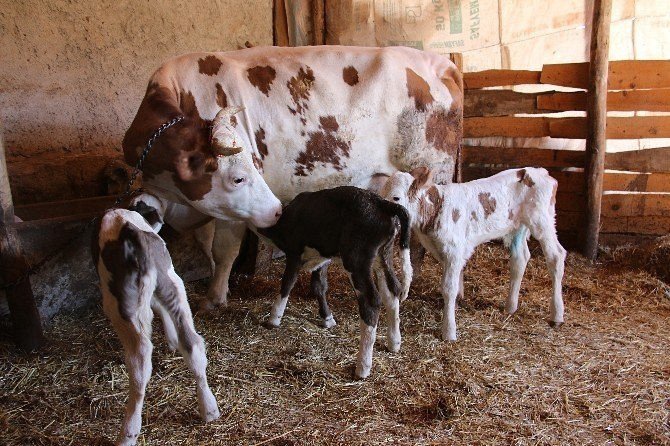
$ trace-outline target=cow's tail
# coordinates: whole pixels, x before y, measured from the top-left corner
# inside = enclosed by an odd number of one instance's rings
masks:
[[[400,225],[400,241],[399,241],[401,257],[401,276],[402,288],[400,298],[401,302],[407,298],[412,280],[413,272],[410,257],[410,250],[409,250],[411,230],[410,223],[410,215],[406,208],[398,204],[384,200],[382,206],[387,213],[398,218]]]

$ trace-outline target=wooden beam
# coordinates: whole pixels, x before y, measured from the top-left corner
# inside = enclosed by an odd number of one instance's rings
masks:
[[[273,0],[273,44],[276,46],[290,46],[288,30],[288,24],[284,0]]]
[[[508,116],[520,113],[527,114],[533,114],[547,112],[538,108],[538,97],[543,94],[537,93],[523,93],[510,90],[467,90],[465,94],[464,103],[464,117]]]
[[[670,137],[670,116],[635,116],[631,117],[607,117],[605,139],[632,139],[655,138],[665,138]],[[588,134],[588,118],[548,118],[549,132],[549,136],[556,138],[586,139]],[[526,118],[529,119],[539,119],[537,118]]]
[[[670,60],[631,60],[629,61],[613,61],[609,64],[607,90],[647,89],[658,88],[670,88]],[[577,88],[587,88],[588,83],[589,63],[571,63],[569,64],[548,64],[543,66],[540,78],[540,83]]]
[[[608,111],[670,111],[670,89],[654,89],[650,90],[629,90],[609,92],[607,96],[607,105]],[[586,111],[586,92],[554,92],[541,94],[537,95],[537,109],[551,111]],[[492,90],[481,90],[487,92]],[[467,94],[466,96],[466,106],[467,104]]]
[[[670,217],[670,193],[605,193],[602,198],[602,215],[609,217],[618,217],[659,216]]]
[[[313,34],[312,45],[325,45],[325,32],[326,28],[325,23],[325,0],[312,0],[311,4],[312,12]]]
[[[503,165],[507,167],[526,167],[533,166],[549,168],[572,167],[581,167],[584,163],[584,151],[538,149],[534,148],[511,148],[489,147],[463,146],[463,164],[494,164]]]
[[[464,137],[468,138],[492,136],[521,137],[539,137],[550,136],[549,118],[521,117],[473,117],[464,119]]]
[[[21,278],[26,273],[28,266],[21,249],[20,240],[14,227],[14,210],[7,169],[5,152],[2,137],[2,128],[0,125],[0,275],[3,284],[10,284]],[[42,330],[40,316],[36,307],[29,278],[5,289],[6,296],[12,321],[14,339],[17,346],[22,350],[31,351],[37,349],[46,342]]]
[[[604,177],[603,186],[603,191],[618,191],[641,192],[670,192],[670,174],[666,173],[644,173],[622,172],[606,172]],[[607,156],[606,158],[606,166],[607,164]]]
[[[607,135],[606,123],[607,119],[607,100],[609,37],[612,0],[594,0],[590,52],[589,78],[587,92],[587,111],[588,121],[587,126],[585,176],[586,202],[585,224],[582,236],[584,241],[583,254],[588,258],[593,260],[597,256],[603,182]]]
[[[465,89],[475,89],[487,87],[516,85],[527,84],[536,84],[540,83],[541,71],[511,70],[487,70],[485,71],[464,73],[464,83]]]
[[[670,173],[670,147],[664,148],[655,148],[613,153],[608,153],[606,156],[605,165],[606,169],[640,172],[653,172]]]

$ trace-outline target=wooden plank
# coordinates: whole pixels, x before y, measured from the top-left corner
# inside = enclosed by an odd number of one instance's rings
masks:
[[[475,89],[487,87],[515,85],[528,84],[536,84],[540,83],[541,71],[513,70],[487,70],[485,71],[464,73],[464,85],[465,89]]]
[[[5,285],[17,283],[6,288],[5,293],[11,316],[14,341],[19,348],[26,351],[32,351],[44,345],[46,340],[43,334],[40,317],[35,302],[29,277],[19,281],[28,270],[28,265],[23,254],[19,237],[14,226],[14,210],[6,163],[6,158],[2,133],[3,129],[0,125],[0,277]]]
[[[525,167],[532,166],[549,168],[568,167],[579,167],[583,166],[584,160],[584,152],[580,151],[542,149],[528,148],[511,148],[468,146],[463,146],[463,164],[487,164],[504,165],[507,167]]]
[[[556,209],[557,213],[566,212],[583,212],[585,203],[585,195],[583,194],[570,191],[561,191],[559,186],[559,190],[556,196]]]
[[[607,98],[607,105],[608,111],[670,111],[670,89],[655,89],[651,90],[629,90],[609,92]],[[582,111],[586,110],[586,92],[555,92],[549,93],[539,94],[537,98],[537,109],[541,110],[558,111]]]
[[[602,222],[601,232],[620,233],[625,233],[647,235],[667,235],[670,231],[670,217],[658,216],[609,217],[603,215]]]
[[[609,217],[659,216],[670,217],[670,193],[604,193],[602,199],[602,215]]]
[[[670,192],[670,174],[664,173],[652,173],[606,172],[604,177],[603,190],[608,191],[650,192]]]
[[[43,219],[48,219],[60,217],[93,214],[100,213],[112,205],[117,197],[114,196],[103,196],[71,200],[38,203],[21,206],[17,206],[15,210],[15,214],[24,221]]]
[[[655,138],[665,138],[670,137],[670,116],[636,116],[634,117],[611,117],[607,118],[607,124],[606,137],[609,139],[632,139]],[[586,126],[587,118],[546,118],[548,121],[550,136],[556,138],[585,139],[587,131]],[[529,119],[539,119],[537,118],[526,118]]]
[[[521,113],[529,114],[546,112],[537,108],[539,93],[522,93],[509,90],[467,90],[464,96],[464,117],[506,116]]]
[[[639,172],[659,172],[670,173],[670,147],[665,148],[655,148],[613,153],[608,153],[606,157],[606,168],[614,170],[625,170]]]
[[[638,60],[636,61],[612,61],[609,65],[607,90],[647,89],[658,88],[670,88],[670,60]],[[587,88],[588,80],[588,63],[572,63],[570,64],[549,64],[543,66],[540,78],[540,83],[579,88]]]
[[[312,0],[312,14],[313,34],[312,45],[325,45],[325,0]]]
[[[464,119],[464,137],[508,136],[509,137],[541,137],[550,135],[550,131],[548,118],[541,117],[537,118],[533,117],[473,117]]]

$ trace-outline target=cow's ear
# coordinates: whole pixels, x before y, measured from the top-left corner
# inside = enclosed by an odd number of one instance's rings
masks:
[[[421,166],[413,169],[410,173],[414,178],[414,182],[417,188],[429,187],[432,183],[433,174],[432,170],[425,166]]]
[[[174,161],[175,171],[181,181],[191,181],[198,178],[203,175],[206,162],[206,157],[201,151],[181,151]]]

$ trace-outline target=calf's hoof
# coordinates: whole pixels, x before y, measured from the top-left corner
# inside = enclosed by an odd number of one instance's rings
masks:
[[[215,420],[219,418],[220,416],[220,412],[218,408],[219,407],[214,407],[213,409],[200,414],[203,420],[203,421],[207,423]]]
[[[557,329],[559,328],[563,325],[563,321],[551,321],[550,319],[549,323],[550,327],[555,328],[553,329]]]
[[[388,341],[387,344],[387,348],[389,352],[394,353],[398,353],[400,350],[401,346],[401,342],[399,341]]]
[[[272,329],[277,328],[279,327],[281,323],[281,319],[271,317],[265,321],[263,325],[267,328]]]
[[[515,305],[511,305],[507,304],[505,308],[505,312],[510,315],[514,314],[517,310],[519,308]]]
[[[442,332],[442,338],[444,341],[455,342],[457,339],[457,337],[455,333]]]
[[[139,434],[120,434],[115,443],[116,446],[132,446],[136,445]]]
[[[332,314],[327,317],[328,318],[322,319],[321,323],[322,327],[329,329],[337,325],[337,324]]]
[[[355,370],[354,377],[355,379],[359,380],[363,380],[369,377],[371,370],[371,366],[367,366],[357,365]]]

